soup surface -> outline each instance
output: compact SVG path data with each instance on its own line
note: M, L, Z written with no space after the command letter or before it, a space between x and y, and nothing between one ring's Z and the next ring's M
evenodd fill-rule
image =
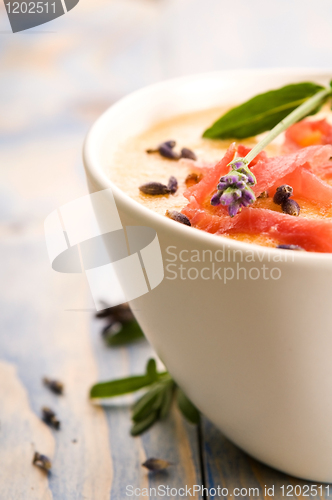
M167 210L174 210L180 212L188 203L188 199L182 194L187 190L186 177L195 170L195 166L213 165L222 158L233 141L229 140L210 140L202 137L202 132L227 110L223 108L214 108L175 117L159 123L138 136L130 138L124 142L113 152L109 159L108 174L111 180L122 190L136 201L161 215L165 216ZM159 144L169 140L176 141L175 151L180 152L183 147L188 148L194 152L197 158L197 162L185 160L171 160L163 157L157 152L148 154L147 150L156 148ZM332 207L306 199L297 198L295 199L301 208L299 218L324 219L332 218ZM167 185L170 176L176 177L178 184L178 189L175 194L159 195L148 195L141 192L139 186L154 181ZM222 233L224 236L248 242L274 247L281 241L276 237L265 234L252 234L248 232L237 232L233 234ZM281 206L273 203L273 195L266 198L258 198L251 207L258 208L265 208L278 212L282 212ZM269 157L277 156L283 154L284 133L265 149ZM329 110L325 109L313 117L314 120L325 118L332 123ZM259 136L239 142L245 146L252 147L260 140L262 136ZM324 178L325 183L332 184L331 180Z

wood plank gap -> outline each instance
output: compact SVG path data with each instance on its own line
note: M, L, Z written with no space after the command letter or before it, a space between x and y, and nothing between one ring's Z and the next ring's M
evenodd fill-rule
M202 422L201 420L197 426L197 428L198 448L199 456L200 468L201 476L201 480L203 488L203 492L202 499L204 500L208 500L207 496L205 492L205 488L207 488L205 470L204 452L203 433L202 426Z

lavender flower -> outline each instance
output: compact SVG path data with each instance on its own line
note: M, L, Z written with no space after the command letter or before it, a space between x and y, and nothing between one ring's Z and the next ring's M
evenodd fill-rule
M255 195L250 187L256 184L255 176L253 175L248 166L248 161L243 158L237 158L228 165L231 167L230 172L226 175L221 177L217 186L217 193L212 196L211 201L211 205L216 206L221 204L227 206L228 206L228 212L231 217L235 216L244 207L246 207L253 203L256 199Z

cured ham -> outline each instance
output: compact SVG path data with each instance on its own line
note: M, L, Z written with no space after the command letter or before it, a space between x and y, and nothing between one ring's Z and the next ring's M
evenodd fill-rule
M332 144L332 125L325 119L320 120L303 120L289 127L285 133L285 139L283 148L286 153L291 152L306 147L314 145L321 145Z
M325 252L332 252L332 221L328 219L297 217L265 208L258 208L254 206L243 208L241 212L231 218L228 214L226 209L223 205L212 206L210 200L216 189L220 177L228 173L228 165L233 159L236 152L235 145L232 144L221 161L214 166L208 169L200 182L186 190L185 195L190 202L182 211L189 219L193 226L211 233L231 235L237 233L253 235L261 234L272 237L282 244L297 245L308 251ZM332 187L316 176L314 172L328 162L332 155L332 146L327 144L322 146L310 146L299 150L287 155L269 158L264 154L260 154L250 166L251 170L255 176L258 183L252 188L257 196L264 191L268 191L270 196L273 196L277 187L283 184L290 184L293 188L293 196L327 207L332 206ZM250 150L244 146L239 146L236 156L245 156Z

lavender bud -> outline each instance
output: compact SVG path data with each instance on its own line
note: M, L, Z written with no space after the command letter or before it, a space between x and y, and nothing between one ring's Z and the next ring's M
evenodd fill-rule
M219 182L218 186L217 184L217 189L221 191L225 190L225 188L226 190L228 186L227 182Z
M246 200L242 198L241 201L241 205L244 207L248 207L252 202Z
M284 213L294 216L298 216L300 212L300 207L296 201L290 198L287 198L282 204L282 209Z
M255 200L255 195L253 191L248 187L246 187L242 192L242 199L248 203L250 204L254 202Z
M235 183L236 188L242 190L246 188L246 183L243 181L238 181L240 182Z
M218 191L217 193L212 196L211 201L210 200L211 205L215 206L220 205L221 201L220 203L220 198L222 194L222 191Z
M42 410L42 418L45 423L51 426L57 430L61 429L60 428L60 421L58 420L54 411L47 407L43 407Z
M241 174L239 175L235 172L230 172L230 173L220 179L220 181L228 184L229 185L235 184L240 180L246 180Z
M177 179L173 176L172 175L169 179L167 187L172 194L173 194L177 191L178 187L178 183Z
M174 140L170 140L162 143L156 148L151 148L146 150L146 153L150 154L159 152L162 156L166 156L169 159L171 154L171 159L173 159L173 156L171 150L175 147L176 143Z
M182 148L181 153L181 158L185 158L190 159L196 161L197 159L197 158L194 152L191 150L187 148Z
M36 451L33 458L33 464L43 469L47 472L51 469L52 465L50 460L46 455L40 454L40 453Z
M290 186L285 184L280 186L276 189L276 192L273 198L274 203L280 205L288 199L293 193L293 188Z
M163 145L163 144L172 149L176 146L176 141L172 140L167 140L169 141L166 141L159 146Z
M234 217L241 209L241 204L240 202L236 202L228 206L228 212L230 216L230 217Z
M238 190L231 188L226 188L228 189L224 191L220 198L220 200L221 204L225 205L229 205L241 198L241 194L242 194L240 190Z
M170 466L172 465L172 463L168 461L161 459L151 458L147 460L141 465L143 466L149 470L149 471L156 472L162 471L166 469Z
M181 223L188 226L191 226L191 223L188 217L185 215L179 212L175 211L171 211L167 210L165 215L173 220Z
M167 186L162 184L158 182L149 182L139 187L139 190L145 194L154 195L162 195L169 194L170 190Z
M178 160L180 157L180 155L174 151L172 147L169 146L169 144L175 142L173 141L169 141L166 143L162 143L158 148L160 155L166 158L174 160Z
M52 392L56 394L61 395L63 394L64 387L63 383L57 380L53 380L46 377L43 378L43 383L44 383L46 387L48 387L51 391Z
M236 159L232 161L229 165L233 170L237 170L241 168L245 167L249 164L248 163L244 158L236 158Z
M243 166L245 167L241 167L238 171L239 172L244 175L245 175L247 179L247 183L250 185L252 185L256 184L256 179L255 177L247 166Z
M247 175L248 179L248 184L251 185L255 185L256 183L256 179L254 175L250 172L251 173Z

